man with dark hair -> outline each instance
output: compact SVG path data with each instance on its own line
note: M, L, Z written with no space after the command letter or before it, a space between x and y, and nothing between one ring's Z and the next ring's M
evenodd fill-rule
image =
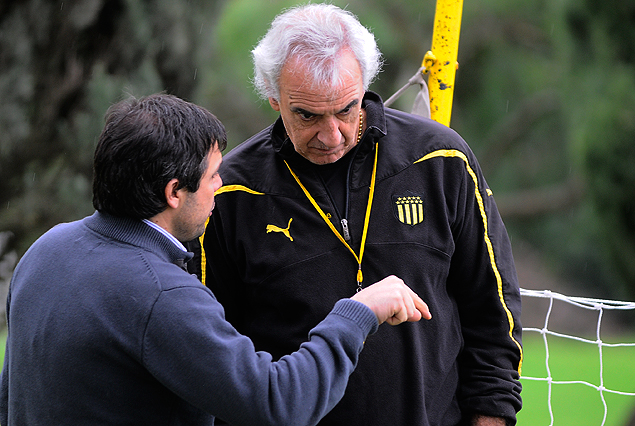
M8 336L0 389L0 422L3 426L40 425L213 425L215 415L237 425L299 425L316 423L340 398L366 338L384 321L393 324L430 317L427 306L397 277L389 277L348 299L340 300L297 351L275 362L268 353L255 351L252 343L225 321L223 310L210 290L181 268L191 256L180 243L199 236L214 207L214 193L222 184L218 171L226 141L225 129L213 115L202 108L169 95L160 94L121 102L110 109L94 155L94 214L79 221L55 226L31 246L14 272L7 301Z
M436 122L385 107L380 97L367 89L381 67L381 56L373 35L349 12L329 4L310 4L289 9L278 15L252 52L255 71L254 82L262 98L280 115L277 121L228 153L220 172L225 185L216 193L219 204L202 239L203 255L216 261L203 264L201 278L219 299L231 324L254 341L256 347L278 357L297 345L339 298L351 296L389 271L408 282L430 305L435 315L433 320L382 330L368 342L341 402L324 418L320 425L372 426L415 425L419 426L494 425L514 424L521 405L519 376L522 360L519 289L509 239L490 190L471 149L457 133Z

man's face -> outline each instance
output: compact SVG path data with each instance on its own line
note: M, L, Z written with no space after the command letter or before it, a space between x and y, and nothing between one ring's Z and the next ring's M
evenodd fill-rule
M197 238L204 233L205 227L207 220L211 215L215 204L214 197L215 192L222 186L222 180L218 172L218 170L222 162L222 155L220 150L215 146L207 156L207 168L201 179L200 186L196 192L190 192L183 188L178 191L183 191L183 195L185 199L183 206L180 210L174 222L174 228L173 232L176 238L182 241L189 241Z
M313 87L305 66L295 58L290 58L282 69L280 77L280 100L269 98L272 108L280 113L287 133L297 152L311 162L317 164L325 164L332 163L340 159L356 145L360 121L360 113L364 92L361 71L357 61L351 52L345 51L341 62L340 83L335 87Z

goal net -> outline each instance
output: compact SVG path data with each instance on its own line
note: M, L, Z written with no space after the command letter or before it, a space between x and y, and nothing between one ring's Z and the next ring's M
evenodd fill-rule
M591 423L591 417L587 417L583 424L608 425L607 418L612 407L607 401L609 395L635 396L635 384L630 378L626 385L618 380L607 383L605 367L610 364L618 377L635 370L631 361L635 358L635 343L610 342L617 339L625 340L626 335L631 342L635 340L635 334L623 325L628 322L614 313L632 318L635 313L635 302L628 302L568 296L547 290L534 290L520 289L523 300L523 341L534 342L531 346L525 348L525 361L521 379L524 387L529 387L529 382L540 382L546 385L546 404L551 425L570 424L569 413L563 413L562 418L555 414L553 395L555 387L568 387L567 396L574 387L582 386L594 390L602 404L588 404L582 401L572 403L580 410L596 410L595 415L602 423ZM567 359L558 361L564 368L558 370L554 366L555 352L563 347L573 348ZM631 417L631 412L635 404L635 399L626 397L626 402L621 403L622 421ZM622 355L622 361L606 354L613 348L634 348L628 355ZM631 363L615 366L624 362L624 357L630 358ZM526 312L531 316L526 325ZM541 368L534 368L539 363L545 363ZM603 407L603 416L597 413ZM584 357L583 352L593 355ZM525 369L532 370L525 375ZM531 361L533 369L528 368Z

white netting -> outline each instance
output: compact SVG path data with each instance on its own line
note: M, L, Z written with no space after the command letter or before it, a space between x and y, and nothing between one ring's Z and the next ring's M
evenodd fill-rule
M602 340L600 331L605 312L611 310L635 310L635 302L628 302L567 296L547 290L542 291L521 289L521 297L526 298L548 299L548 307L542 328L534 327L523 327L523 334L535 332L542 336L545 347L545 355L546 377L531 377L522 375L520 379L525 380L546 382L548 386L548 407L552 426L554 422L554 417L551 398L553 385L579 384L591 387L599 392L604 408L604 415L601 425L605 424L608 412L608 406L605 399L605 394L610 393L631 396L635 396L635 393L621 390L609 389L604 386L604 376L603 349L610 347L622 347L626 346L635 347L635 343L607 343ZM597 346L599 353L599 375L597 384L581 380L563 381L555 380L552 376L552 371L550 367L550 354L547 336L553 336L577 341ZM595 340L570 334L553 331L549 328L553 310L554 301L559 301L580 309L597 312L597 320L595 326Z

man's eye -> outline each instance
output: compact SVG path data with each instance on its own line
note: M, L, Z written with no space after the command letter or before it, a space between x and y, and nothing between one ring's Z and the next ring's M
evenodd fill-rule
M298 112L299 116L304 120L310 120L314 118L315 116L314 114L302 112Z

